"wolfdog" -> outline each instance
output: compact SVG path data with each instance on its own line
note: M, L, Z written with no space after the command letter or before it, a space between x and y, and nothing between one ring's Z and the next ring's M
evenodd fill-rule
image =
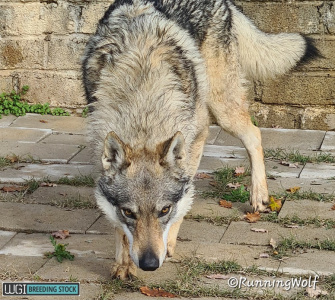
M229 0L116 0L109 8L98 24L97 31L88 42L83 60L83 81L89 106L89 125L90 133L102 171L97 183L96 198L99 206L116 228L116 261L111 270L112 275L123 279L136 273L136 266L149 272L159 268L167 256L173 256L180 224L191 206L194 188L192 182L200 161L209 126L209 112L215 117L218 124L226 131L239 138L247 149L251 164L250 202L254 210L263 211L269 202L260 132L251 122L246 101L247 81L263 79L285 73L297 65L317 55L317 50L310 39L294 33L267 34L262 32Z

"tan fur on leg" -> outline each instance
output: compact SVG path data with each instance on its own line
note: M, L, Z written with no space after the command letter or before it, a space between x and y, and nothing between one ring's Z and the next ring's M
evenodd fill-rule
M183 218L181 219L172 225L169 231L167 249L167 255L168 257L172 257L174 253L176 245L178 233L180 228L181 223L183 222Z
M129 244L127 238L122 229L116 228L116 233L115 237L116 247L115 262L111 268L111 273L112 277L121 279L122 280L136 275L137 269L131 258L129 254Z

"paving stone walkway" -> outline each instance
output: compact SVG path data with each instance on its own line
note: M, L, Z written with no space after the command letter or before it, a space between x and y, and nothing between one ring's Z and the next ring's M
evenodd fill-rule
M230 277L246 276L250 280L288 279L307 274L330 276L335 273L335 210L331 209L335 202L330 196L335 194L335 164L326 162L298 164L292 167L281 164L280 159L268 157L266 163L270 194L283 193L286 189L296 186L300 187L300 194L305 193L306 197L286 201L275 221L268 218L255 223L246 222L243 216L252 209L249 204L235 202L231 210L220 206L217 198L204 197L204 192L213 190L212 178L196 179L197 192L193 207L181 227L175 256L164 263L163 267L154 272L137 272L143 285L164 284L172 280L177 282L185 270L182 263L189 258L203 259L208 262L233 261L243 268L253 267L266 273L248 272L230 273ZM114 257L114 230L96 207L93 196L93 186L70 186L65 183L54 186L38 186L32 193L0 191L0 279L5 282L18 281L52 282L65 281L80 282L80 299L148 299L137 290L122 289L115 293L107 285L111 281L109 269ZM0 188L27 184L27 180L44 181L56 181L60 178L80 176L94 176L89 144L87 140L85 119L78 117L57 117L28 114L22 117L7 116L0 120L0 158L9 157L15 160L13 164L0 166ZM335 132L305 130L261 129L264 149L282 149L307 156L335 155ZM210 173L221 167L249 166L247 155L241 143L215 126L211 126L210 133L198 172ZM68 250L76 256L73 261L65 260L61 264L54 258L46 258L44 254L53 250L49 237L51 232L64 229L71 232L66 241ZM270 239L278 243L285 239L301 243L321 244L328 240L328 248L297 247L280 259L272 255L275 250L270 244ZM209 279L200 274L196 286L221 290L232 290L226 280ZM292 296L298 293L307 295L304 288L293 288L287 291L283 288L275 288L269 292ZM248 292L264 294L264 290L241 288ZM40 297L25 297L10 297L10 299L43 299ZM64 297L48 297L47 299L64 299ZM17 157L28 162L15 162ZM254 232L255 227L266 232ZM321 201L314 201L312 194ZM243 293L233 298L244 297ZM79 299L74 296L65 299Z

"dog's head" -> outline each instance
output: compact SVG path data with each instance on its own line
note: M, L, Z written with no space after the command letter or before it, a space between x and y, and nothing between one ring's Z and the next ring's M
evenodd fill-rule
M156 146L155 149L147 149L135 150L124 144L114 132L110 132L105 139L104 153L102 158L104 174L100 179L98 184L97 195L98 204L106 214L117 226L122 228L129 241L130 254L135 264L143 270L154 270L161 266L165 258L167 251L168 234L171 225L181 219L187 212L191 206L193 189L191 177L186 173L185 160L186 154L184 137L179 131L172 137Z

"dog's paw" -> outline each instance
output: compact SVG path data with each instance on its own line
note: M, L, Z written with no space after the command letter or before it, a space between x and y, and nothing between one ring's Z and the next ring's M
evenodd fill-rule
M111 275L113 278L117 278L123 280L125 280L129 278L136 277L137 269L134 263L133 262L129 262L131 263L127 265L121 265L116 263L112 265L111 270Z
M257 211L262 212L266 210L268 206L269 200L268 192L267 187L259 187L255 186L257 187L253 187L250 194L250 203L252 206L254 211Z

